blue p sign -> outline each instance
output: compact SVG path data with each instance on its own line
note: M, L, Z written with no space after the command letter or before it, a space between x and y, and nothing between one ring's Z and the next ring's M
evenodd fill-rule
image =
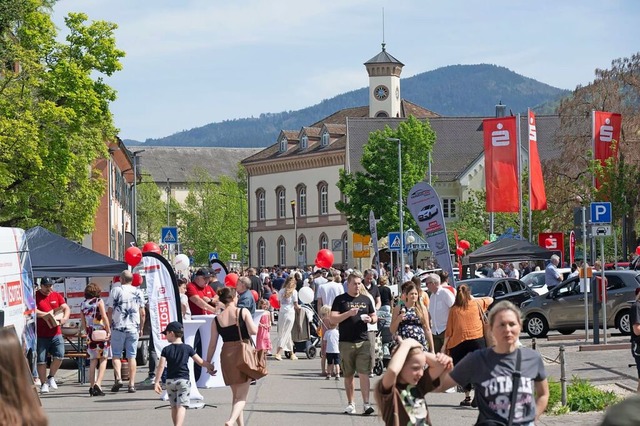
M595 202L590 204L591 222L594 223L611 223L612 219L612 207L610 202Z

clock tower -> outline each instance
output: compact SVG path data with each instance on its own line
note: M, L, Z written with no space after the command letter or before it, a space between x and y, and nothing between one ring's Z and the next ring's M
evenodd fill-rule
M369 75L369 117L401 117L400 76L404 65L390 54L386 52L385 43L382 43L382 51L364 64Z

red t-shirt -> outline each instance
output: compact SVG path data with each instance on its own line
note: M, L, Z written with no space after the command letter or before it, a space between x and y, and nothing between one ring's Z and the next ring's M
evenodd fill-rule
M52 291L45 297L40 291L36 291L36 306L38 310L46 312L52 311L66 303L63 297L59 293ZM44 320L40 318L37 318L37 337L53 337L62 333L60 326L51 329Z
M204 315L211 314L211 312L206 311L191 301L191 297L196 295L203 299L205 297L210 298L214 298L215 294L213 290L209 285L205 285L205 287L201 288L193 282L187 284L186 294L189 299L189 305L192 315Z

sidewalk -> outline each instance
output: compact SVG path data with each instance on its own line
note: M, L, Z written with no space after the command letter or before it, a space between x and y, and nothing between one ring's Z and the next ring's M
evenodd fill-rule
M300 360L269 361L270 375L251 387L245 411L246 425L258 425L304 424L308 426L371 425L382 424L379 417L350 416L342 413L346 403L343 381L326 380L318 375L320 363L319 359L308 360L301 354ZM76 370L61 370L59 377L65 381L58 390L42 397L42 403L49 417L51 426L90 423L113 425L132 423L138 426L154 426L171 425L169 409L150 388L138 387L138 392L134 394L109 392L112 382L112 371L108 370L103 387L108 396L102 397L88 397L88 385L76 384ZM557 357L560 343L565 344L567 357L567 374L569 378L574 375L591 380L595 384L613 384L618 382L636 389L635 369L627 366L633 361L627 350L618 350L599 352L577 352L578 343L574 341L550 342L538 342L538 349L546 358L553 359ZM477 415L476 409L458 406L463 394L431 394L427 397L433 422L437 425L473 425ZM187 424L222 424L230 411L231 391L227 388L201 390L207 404L217 405L187 412ZM540 425L597 425L602 417L602 413L572 414L558 416L543 416ZM546 362L548 375L558 379L560 370L559 364ZM139 382L147 376L147 367L141 367L136 374ZM361 396L357 390L356 399L358 411L362 410ZM523 344L530 346L531 341L523 337ZM619 337L615 341L625 341L627 337Z

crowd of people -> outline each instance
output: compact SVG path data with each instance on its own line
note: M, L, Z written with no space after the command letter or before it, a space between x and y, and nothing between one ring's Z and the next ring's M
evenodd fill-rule
M372 391L381 417L387 425L430 424L427 393L432 392L450 392L459 386L466 394L460 405L478 409L478 422L504 422L511 418L514 424L533 424L546 407L549 392L543 363L539 354L518 344L522 323L520 309L508 302L495 303L491 297L474 298L466 285L451 287L447 272L421 274L405 271L408 280L401 285L398 297L394 298L388 286L388 275L372 269L363 271L314 268L288 271L250 268L239 277L234 287L227 287L206 267L194 272L190 280L180 278L179 287L183 319L189 319L191 315L215 314L209 347L203 349L203 358L182 341L184 331L180 322L172 322L163 331L169 344L150 366L150 377L156 391L161 392L163 383L168 393L174 425L183 424L189 399L189 390L187 362L189 358L212 374L220 374L232 393L232 409L226 424L244 425L243 412L252 379L235 368L242 342L255 337L257 349L269 352L274 361L297 360L292 334L296 317L303 305L299 293L307 286L313 294L312 308L319 316L321 375L327 379L344 380L347 405L343 413L370 415L375 413ZM136 350L145 320L145 298L140 289L132 285L133 274L124 270L105 301L101 297L100 287L92 282L86 286L81 311L81 328L86 331L89 363L89 396L105 396L102 386L108 358L112 358L114 370L113 393L123 388L120 355L129 361L127 392L135 393ZM64 356L64 344L59 327L69 319L70 309L63 297L51 289L53 281L44 277L36 294L38 338L37 343L37 371L42 395L58 388L55 377ZM390 315L389 330L395 337L393 352L382 378L372 385L379 316ZM640 294L631 313L633 357L640 362ZM54 310L61 313L58 327L52 327L43 318ZM222 339L220 365L214 365L213 356L217 349L219 335ZM356 408L355 377L359 380L362 409ZM19 415L19 407L12 411L2 407L0 419ZM271 343L271 330L275 322L277 333L275 343ZM487 346L486 325L495 341ZM508 266L492 272L508 274L513 272ZM27 407L31 403L26 395L17 395ZM263 311L256 323L252 317L257 308ZM39 424L37 411L31 413L34 424ZM45 370L50 356L49 375ZM0 342L11 337L2 334Z

